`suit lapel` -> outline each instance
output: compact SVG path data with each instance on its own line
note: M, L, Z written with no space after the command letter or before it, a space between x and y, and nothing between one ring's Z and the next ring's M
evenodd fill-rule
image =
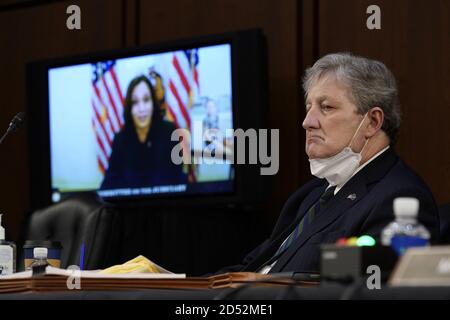
M326 208L316 217L314 221L296 240L279 259L270 272L279 272L290 260L301 247L314 235L325 229L329 225L337 219L366 195L367 191L365 184L366 183L356 182L349 186L345 186L331 199Z
M273 238L269 247L253 261L246 266L243 271L250 270L254 270L270 259L274 255L276 251L282 243L288 236L297 225L301 219L310 207L318 200L320 196L325 190L327 185L326 180L319 186L314 188L304 199L301 203L298 209L296 214L296 218L289 224L283 225L276 229L274 231L272 236Z
M313 204L317 202L321 195L326 189L326 184L314 189L304 200L297 211L296 218L289 226L289 228L287 228L276 237L273 242L277 249L288 236L301 220L308 210Z
M316 218L309 228L304 231L280 258L271 270L271 272L280 272L300 248L314 235L320 232L341 216L348 210L366 196L368 192L368 185L381 179L395 163L399 159L390 148L370 163L347 182L344 186L330 201L327 206Z
M291 232L297 225L306 213L309 208L316 202L317 202L321 195L326 189L327 183L325 182L321 186L317 187L310 192L301 203L298 209L296 214L296 218L292 221L288 228L284 228L283 231L278 233L278 236L276 236L273 242L277 242L277 240L281 238L282 242ZM281 243L278 244L281 245Z

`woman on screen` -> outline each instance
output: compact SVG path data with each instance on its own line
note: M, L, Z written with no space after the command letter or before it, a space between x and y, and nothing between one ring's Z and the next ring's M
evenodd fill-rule
M130 83L127 90L124 105L124 127L115 135L108 166L100 189L135 188L183 184L187 183L187 176L183 171L182 165L175 165L171 159L171 151L178 141L171 141L171 135L175 128L173 124L163 119L163 115L156 101L153 87L148 78L142 75L133 79Z

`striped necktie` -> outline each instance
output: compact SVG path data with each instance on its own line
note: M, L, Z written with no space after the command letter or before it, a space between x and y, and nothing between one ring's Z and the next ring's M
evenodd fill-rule
M334 191L337 186L333 186L328 188L321 196L317 202L311 207L284 242L280 246L277 251L274 255L271 261L278 258L300 235L313 221L318 213L326 207L329 201L334 195Z

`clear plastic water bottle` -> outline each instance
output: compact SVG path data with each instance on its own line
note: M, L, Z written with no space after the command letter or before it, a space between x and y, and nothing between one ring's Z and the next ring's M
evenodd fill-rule
M419 202L417 198L401 197L394 200L393 208L394 208L395 221L386 226L382 231L381 238L382 245L390 246L401 256L409 247L417 247L429 245L430 233L423 225L418 222Z

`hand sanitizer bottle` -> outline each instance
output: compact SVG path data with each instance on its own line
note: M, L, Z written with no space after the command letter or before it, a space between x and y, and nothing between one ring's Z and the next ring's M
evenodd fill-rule
M16 246L13 242L5 241L5 230L1 223L2 214L0 214L0 275L7 275L16 272Z

